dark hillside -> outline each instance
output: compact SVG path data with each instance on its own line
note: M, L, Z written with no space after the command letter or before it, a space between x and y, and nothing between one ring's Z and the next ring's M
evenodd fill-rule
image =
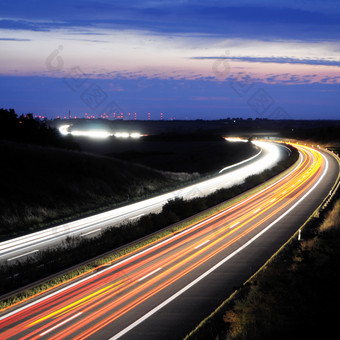
M48 147L37 146L6 141L1 141L0 146L1 164L0 171L0 236L20 233L37 227L41 223L70 216L93 209L98 209L154 194L162 189L172 186L196 176L185 174L166 174L149 168L102 156L83 153Z

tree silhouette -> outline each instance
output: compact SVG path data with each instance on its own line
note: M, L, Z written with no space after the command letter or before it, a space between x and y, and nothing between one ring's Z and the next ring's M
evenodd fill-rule
M19 125L19 121L16 114L15 113L14 109L4 110L6 109L1 108L0 111L0 139L9 139L16 138L17 136L18 129Z
M0 140L6 140L15 141L34 144L54 146L71 149L79 149L79 146L73 141L72 136L62 137L56 129L48 127L45 122L34 118L32 113L19 115L20 117L15 113L14 109L9 109L9 110L1 108L0 111Z

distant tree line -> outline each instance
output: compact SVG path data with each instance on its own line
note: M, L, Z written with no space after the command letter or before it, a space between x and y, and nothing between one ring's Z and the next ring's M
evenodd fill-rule
M46 145L60 147L70 149L79 149L78 145L73 141L72 136L68 136L65 138L59 134L59 132L54 128L48 127L45 122L34 118L32 113L26 114L22 114L18 117L14 109L8 109L0 108L0 140L7 140L42 145Z

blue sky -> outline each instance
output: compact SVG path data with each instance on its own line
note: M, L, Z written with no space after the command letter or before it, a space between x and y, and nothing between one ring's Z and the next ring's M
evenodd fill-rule
M86 1L64 0L56 2L3 0L0 4L0 107L13 108L19 113L31 112L49 117L63 116L69 111L81 118L85 113L97 115L106 111L111 117L121 111L127 120L136 111L138 119L146 119L149 111L152 119L159 119L161 111L165 119L217 119L229 117L316 119L339 119L340 97L340 1L265 1L200 1L196 0L160 1Z

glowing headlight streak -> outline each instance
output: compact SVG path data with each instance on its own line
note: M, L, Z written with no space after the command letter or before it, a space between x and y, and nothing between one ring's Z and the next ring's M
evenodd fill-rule
M107 131L103 130L75 130L69 131L69 127L72 125L63 125L59 127L59 130L62 135L67 135L69 134L75 136L83 136L98 139L104 139L109 137L113 135L113 134Z
M69 129L71 125L63 125L59 127L59 131L62 135L66 135L81 136L97 139L105 139L109 137L114 136L117 138L124 138L122 139L131 138L136 139L140 138L145 135L138 132L131 132L133 133L125 132L120 132L112 133L105 130L100 130L96 129L90 130L75 130L69 131Z
M231 142L248 142L248 140L247 139L243 139L238 137L224 137L225 140Z
M131 135L127 132L118 132L113 135L117 138L129 138L130 136Z
M221 172L228 170L232 168L248 162L256 158L262 153L262 148L257 154L251 157L250 158L240 162L226 167L220 170L219 173L223 173Z
M133 138L139 138L143 136L141 134L137 132L134 132L130 134L130 137Z
M264 151L268 154L264 157L256 162L251 163L252 173L256 174L262 172L264 168L268 167L268 165L274 166L280 159L280 153L278 148L276 144L268 142L256 141L251 142L260 148L260 150L257 154L247 159L236 164L231 165L224 168L219 171L220 174L224 171L248 162L260 156L263 151ZM226 140L236 142L247 142L247 140L236 138L225 138ZM243 173L249 172L249 168L245 168Z
M92 138L97 139L104 139L109 137L113 135L113 134L103 130L90 130L86 131L78 130L74 130L70 132L71 135L76 136L83 136Z
M59 132L63 135L68 135L69 133L68 128L71 126L69 125L63 125L59 127Z

